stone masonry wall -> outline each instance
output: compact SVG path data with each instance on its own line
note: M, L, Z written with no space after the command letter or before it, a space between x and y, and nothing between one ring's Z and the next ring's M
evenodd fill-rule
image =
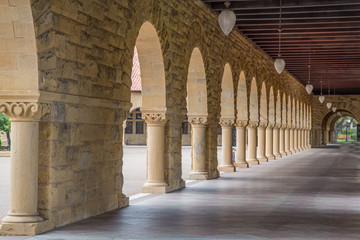
M200 49L205 65L207 85L209 126L207 131L208 151L208 167L211 179L219 176L217 169L217 130L220 114L221 81L225 63L229 62L232 70L235 94L241 70L245 73L249 95L251 79L255 76L259 89L265 80L267 93L272 85L275 92L285 93L309 105L311 100L307 95L302 84L286 71L279 76L274 69L272 59L237 31L233 31L228 40L218 26L217 16L199 0L30 0L34 24L38 57L40 101L53 103L51 113L43 118L40 124L39 169L39 210L41 215L55 227L63 225L127 205L127 199L122 193L122 124L131 108L130 97L131 74L133 51L138 32L144 22L149 21L157 30L162 49L165 69L167 114L168 120L165 131L165 178L172 191L182 187L181 172L181 124L186 112L186 83L188 67L192 50L196 47ZM258 88L259 103L262 94ZM29 0L21 1L29 6Z

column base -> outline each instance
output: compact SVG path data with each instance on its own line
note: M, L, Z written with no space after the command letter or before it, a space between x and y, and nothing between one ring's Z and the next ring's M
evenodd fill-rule
M292 155L292 152L289 150L290 151L286 151L286 156Z
M209 175L208 172L190 172L189 177L190 180L207 180L209 179Z
M163 194L167 192L169 192L169 186L164 182L147 182L143 185L142 190L143 193L148 193Z
M266 156L268 160L275 160L275 155L268 155Z
M220 165L218 168L219 171L222 172L235 172L236 170L236 168L232 165Z
M276 153L274 154L276 159L281 158L282 158L282 155L280 153Z
M283 156L281 157L284 157L288 155L287 152L284 151L284 152L279 153Z
M260 161L258 162L268 162L268 158L264 156L260 156L256 158Z
M235 167L240 168L249 168L249 164L247 162L241 163L239 163L235 162L234 165Z
M301 149L297 148L295 149L296 153L301 151Z
M49 223L51 222L47 220L47 221L28 223L23 223L3 222L1 226L0 227L0 235L27 235L32 236L40 234L51 230L55 228L56 227Z
M296 153L295 149L292 149L290 150L291 154L295 154Z
M259 160L257 159L249 159L245 160L247 161L249 165L259 165Z

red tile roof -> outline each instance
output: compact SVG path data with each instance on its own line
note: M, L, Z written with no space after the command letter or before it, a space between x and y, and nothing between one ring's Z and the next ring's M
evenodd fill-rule
M133 64L131 76L132 82L131 91L134 92L141 92L141 79L140 66L137 49L135 46L134 51Z

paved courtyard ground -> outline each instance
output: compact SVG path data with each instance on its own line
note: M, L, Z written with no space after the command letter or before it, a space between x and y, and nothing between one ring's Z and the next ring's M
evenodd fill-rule
M124 184L123 188L124 192L128 197L141 192L142 187L145 182L146 178L146 146L125 146L124 149L124 162L123 166L124 172ZM6 157L0 157L0 224L2 218L5 217L8 212L9 204L9 185L10 175L9 177L10 169L10 158ZM183 173L182 178L187 181L191 167L191 148L185 145L182 150L182 165ZM221 147L218 150L218 154L219 160L221 157Z
M322 239L351 240L360 239L360 145L343 145L339 148L335 146L313 149L246 169L239 169L234 173L222 173L219 179L193 182L183 190L163 195L150 195L132 201L129 207L84 220L34 237L4 237L4 239L57 240L70 240L151 239L253 239Z

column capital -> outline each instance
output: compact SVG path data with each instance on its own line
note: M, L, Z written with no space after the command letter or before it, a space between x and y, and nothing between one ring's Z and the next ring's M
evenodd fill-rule
M276 124L273 122L269 122L267 127L270 128L274 128Z
M167 120L166 115L165 113L144 113L143 112L142 117L147 124L154 125L162 125L162 126L166 124Z
M208 125L208 120L206 116L189 116L188 120L191 124L193 126L203 126Z
M236 120L235 126L238 127L246 127L248 125L248 121L246 120Z
M221 118L223 119L220 119L220 125L223 127L233 127L234 123L234 119L225 118Z
M282 123L281 126L282 129L285 129L289 126L285 123Z
M268 122L266 121L260 121L258 127L261 128L266 128L268 126Z
M275 126L276 128L280 129L282 125L281 123L276 123Z
M51 104L50 103L40 102L0 102L0 112L4 113L10 117L12 121L38 121L44 116L49 113L50 113L51 108Z
M259 126L259 122L257 121L249 121L247 127L251 128L255 128Z

